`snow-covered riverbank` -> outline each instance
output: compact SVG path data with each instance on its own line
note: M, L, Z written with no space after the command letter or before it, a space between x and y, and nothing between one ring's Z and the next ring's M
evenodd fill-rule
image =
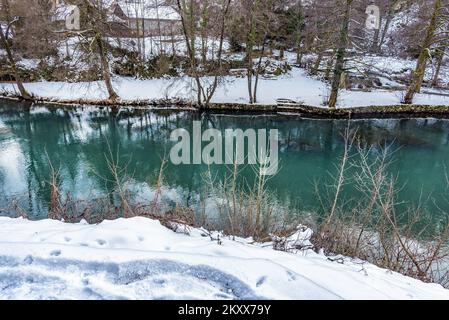
M294 68L289 73L272 79L261 79L258 91L258 104L275 105L278 99L287 99L310 106L322 107L328 98L329 90L326 84L320 80L309 77L304 69ZM196 97L194 81L188 77L143 80L121 77L115 77L114 86L122 101L131 102L146 100L158 101L163 100L175 100L179 99L195 102ZM68 100L72 101L83 100L106 100L108 95L103 82L80 83L48 82L25 83L25 88L36 97L50 100ZM404 92L384 89L372 89L372 91L361 91L341 90L338 106L343 107L386 106L400 104ZM246 78L226 76L221 83L212 99L213 103L248 103ZM437 89L429 89L431 94L425 93L417 94L414 100L415 105L449 105L449 96L442 95ZM13 83L0 83L0 93L14 94L18 90ZM206 77L203 81L209 81Z
M164 227L157 221L144 218L121 219L90 226L86 223L70 224L49 220L33 222L22 219L4 218L0 219L0 299L180 299L398 299L449 299L449 291L436 284L427 284L366 263L346 261L342 264L310 251L297 254L275 251L268 247L253 245L241 238L234 241L224 238L219 241L211 239L204 230L190 229L189 235L174 232Z

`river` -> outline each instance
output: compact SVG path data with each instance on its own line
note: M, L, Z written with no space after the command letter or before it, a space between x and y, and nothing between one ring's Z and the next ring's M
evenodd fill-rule
M154 194L153 187L157 179L162 157L168 154L174 143L170 141L170 133L176 128L184 128L191 132L193 121L201 121L203 128L230 129L279 129L280 172L268 181L268 190L294 214L321 210L321 203L317 193L323 193L330 182L344 150L343 132L348 125L347 120L328 120L306 119L293 115L230 115L162 110L157 111L125 110L114 116L109 114L106 109L92 107L64 108L40 106L28 107L17 103L0 101L0 207L3 215L13 214L6 209L15 201L33 219L46 218L50 196L50 159L53 166L59 170L61 189L76 199L90 199L93 195L106 194L115 188L106 159L108 155L118 156L120 165L131 179L130 189L145 202ZM445 172L449 164L449 121L433 119L350 120L349 127L357 131L358 141L366 148L372 148L371 153L379 152L380 146L388 145L393 152L388 172L397 177L399 189L397 202L404 207L415 206L421 203L424 209L436 217L443 217L449 210L449 190ZM167 203L193 206L205 188L204 173L208 171L208 165L174 165L169 162L164 174L164 199ZM349 181L344 192L344 197L356 199L359 195ZM219 178L229 172L229 167L215 165L210 168ZM254 172L249 168L242 168L241 176L251 181Z

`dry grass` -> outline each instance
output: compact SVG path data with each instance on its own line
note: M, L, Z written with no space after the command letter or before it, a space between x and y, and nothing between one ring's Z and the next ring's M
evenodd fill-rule
M356 132L345 132L345 150L341 162L334 177L334 184L329 187L330 200L322 199L324 206L325 217L318 227L313 239L314 246L318 249L324 249L327 254L338 254L362 259L377 265L424 281L431 282L445 283L444 278L448 271L449 253L449 221L441 221L438 226L432 223L430 215L426 215L424 207L420 204L405 211L398 209L397 195L400 190L395 176L388 174L388 167L392 158L390 146L366 148L360 144L356 144ZM361 196L356 199L342 199L341 190L349 180ZM351 168L351 174L347 173Z
M438 224L432 222L421 204L404 212L398 210L397 194L399 190L396 177L388 174L388 167L391 161L391 151L389 147L366 148L357 141L357 133L347 129L344 135L346 148L333 176L334 183L327 187L327 192L318 194L325 214L311 214L308 219L289 214L289 209L281 204L267 190L267 177L260 174L261 168L253 168L255 177L253 184L241 179L241 168L235 163L224 178L218 179L209 169L203 177L207 192L201 196L201 213L179 203L167 210L163 208L164 177L167 161L163 158L153 187L154 195L152 200L144 203L136 201L128 187L131 178L126 171L126 166L121 167L118 161L119 157L111 152L105 156L112 178L115 187L111 194L99 197L89 197L90 200L80 201L61 191L59 171L49 162L51 171L49 183L50 191L48 217L74 223L83 219L93 224L103 220L124 217L143 216L160 220L162 224L175 231L188 233L190 227L204 227L210 230L220 230L226 235L252 238L259 242L273 242L274 249L281 250L286 246L283 240L294 233L299 225L307 225L315 231L311 240L315 250L323 250L329 255L341 255L361 259L382 267L428 282L437 282L449 288L449 221L442 221ZM349 183L357 188L360 197L356 199L346 199L343 194L344 187ZM28 214L14 200L8 210L24 218Z

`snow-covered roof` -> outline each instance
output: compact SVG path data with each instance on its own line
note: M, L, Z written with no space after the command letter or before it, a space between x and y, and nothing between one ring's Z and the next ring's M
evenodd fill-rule
M173 7L166 5L162 5L155 1L145 1L143 5L141 1L121 1L117 3L121 8L127 17L132 19L139 18L151 19L158 20L173 20L178 21L182 19L179 14Z
M104 5L109 5L112 9L114 5L118 5L126 16L131 19L142 18L156 20L167 20L180 21L181 19L180 15L173 7L166 5L161 1L149 1L123 0L119 1L105 0ZM74 5L59 4L55 9L53 17L53 21L64 21L67 17L77 7ZM113 14L107 18L109 22L124 22L123 18Z

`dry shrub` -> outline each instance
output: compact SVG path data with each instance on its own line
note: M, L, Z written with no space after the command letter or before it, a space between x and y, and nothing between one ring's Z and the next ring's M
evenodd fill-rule
M267 188L268 176L261 174L262 168L259 166L252 168L256 177L254 183L250 184L245 180L240 179L240 172L239 166L235 163L229 170L230 174L226 175L223 179L218 179L212 175L210 170L205 174L204 179L206 187L208 191L206 198L213 201L212 210L216 211L217 219L213 225L221 227L224 233L229 235L243 237L252 237L256 240L260 241L271 239L270 234L284 230L284 225L278 223L277 219L286 222L282 218L286 213L287 209L278 203L274 197L268 192Z
M345 150L336 174L333 178L334 182L330 187L331 191L325 216L312 239L316 249L323 249L328 254L340 254L346 256L359 258L380 266L424 281L441 283L447 273L449 260L449 221L441 222L439 228L434 225L421 204L405 211L398 208L397 194L400 190L395 176L388 174L388 167L391 161L391 155L390 146L366 148L359 143L355 143L356 132L351 132L347 130L345 134ZM342 190L348 182L355 186L360 196L356 199L343 199ZM355 152L351 153L354 148Z
M365 148L357 139L356 132L347 129L344 135L345 141L344 153L334 176L334 182L325 193L318 194L326 215L312 223L305 223L315 231L311 240L314 250L322 250L329 255L340 255L362 259L379 266L428 282L436 282L448 287L449 261L449 221L441 221L437 227L426 214L422 205L404 212L398 209L397 194L399 190L396 177L389 174L387 169L391 161L390 147ZM91 201L81 201L74 199L68 194L63 197L59 183L59 171L54 169L50 161L51 174L50 178L51 194L49 204L49 218L73 222L83 219L91 223L122 217L144 216L160 220L162 224L176 232L190 233L190 227L206 227L211 230L221 230L224 235L250 237L259 242L272 242L275 249L289 251L288 238L295 233L300 222L298 216L288 214L289 209L280 204L267 190L267 177L260 174L260 168L253 168L257 178L251 184L241 180L239 167L235 164L224 179L218 180L209 169L204 178L207 191L201 202L202 215L198 215L193 209L179 204L167 211L161 207L166 162L163 158L154 188L156 197L149 203L135 203L127 186L130 180L125 167L119 166L118 157L111 154L106 159L115 187L113 193L100 198L90 197ZM345 199L343 190L348 183L356 187L360 197L356 199ZM24 216L23 210L16 204L15 209L19 215ZM312 249L309 245L298 250ZM216 219L211 211L216 211Z

